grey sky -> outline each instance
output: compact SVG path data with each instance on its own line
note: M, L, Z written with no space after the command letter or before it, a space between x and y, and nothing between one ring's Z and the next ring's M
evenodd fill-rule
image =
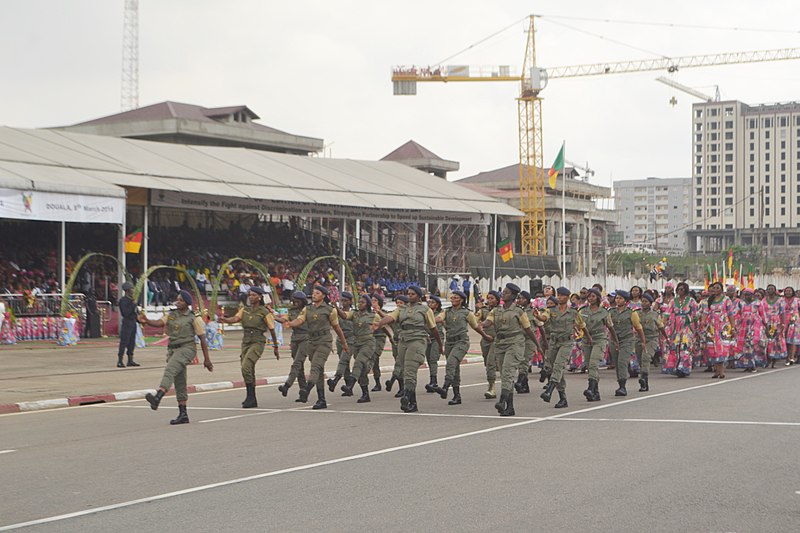
M247 104L262 117L262 123L294 133L325 138L334 157L378 159L411 138L443 157L462 162L458 178L518 162L516 84L419 84L417 97L392 97L390 73L394 64L428 64L442 59L529 14L531 9L543 14L724 26L800 30L800 4L782 1L699 1L645 2L547 1L409 0L403 1L140 0L140 105L172 100L208 106ZM0 126L41 127L74 123L119 112L123 0L2 0L0 10ZM690 110L694 98L652 81L662 73L649 72L608 77L553 80L543 94L545 164L550 165L563 139L567 141L567 158L594 168L596 183L609 184L611 179L689 176L691 163ZM543 18L538 22L537 57L540 67L647 58L655 56L559 26L560 22L668 56L800 46L800 33L703 31ZM718 83L724 99L738 99L751 104L800 99L800 61L683 70L673 77L679 82L711 93ZM520 70L524 49L524 22L449 62L453 64L509 64ZM673 95L679 100L674 108L667 103Z

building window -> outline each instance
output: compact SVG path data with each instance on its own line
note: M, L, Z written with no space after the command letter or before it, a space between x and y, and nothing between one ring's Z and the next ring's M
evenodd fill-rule
M748 211L750 211L750 217L755 216L755 212L754 208L752 208ZM798 214L800 214L799 212Z
M783 116L779 118L779 126L782 127L787 127L787 117Z
M701 207L702 205L702 199L698 198L697 200L696 198L696 206ZM675 207L677 207L676 205Z
M763 119L763 127L767 128L772 127L772 119L767 117L766 117L764 118Z
M710 217L714 217L718 216L718 210L716 209L710 209L709 211L709 215Z
M713 108L709 110L709 116L710 116L714 117L718 115L718 109L714 108Z
M725 200L725 205L733 205L733 198L731 197L727 197Z
M730 187L725 187L725 194L733 194L733 188L732 186Z
M695 118L702 118L703 116L703 110L701 109L696 109L695 112Z
M733 127L733 121L725 121L725 128L728 129L732 129Z
M726 175L725 178L725 183L733 183L733 176L731 175Z
M725 135L725 139L728 140L732 140L733 138L733 132L726 132Z
M703 217L702 216L702 210L698 209L697 211L696 209L696 216L699 218ZM797 210L799 211L798 214L800 214L800 208Z

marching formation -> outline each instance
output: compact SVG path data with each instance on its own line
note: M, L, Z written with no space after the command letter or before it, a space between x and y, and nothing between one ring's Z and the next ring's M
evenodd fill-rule
M568 288L547 286L534 296L512 283L477 300L475 313L467 307L468 294L457 290L450 293L450 307L443 310L441 299L414 285L395 297L396 309L387 313L381 295L342 293L339 303L331 304L326 287L314 286L310 298L303 292L294 292L288 314L276 317L272 308L263 302L261 289L251 287L247 304L232 317L221 319L227 323L241 322L244 330L240 362L247 393L242 408L257 407L254 366L264 351L267 331L272 338L275 358L280 358L275 331L275 321L290 331L291 368L285 383L278 388L285 398L296 380L300 389L296 402L305 403L314 388L318 398L312 409L326 409L325 387L332 393L343 379L342 396L350 398L357 383L362 391L356 403L371 402L370 392L381 391L380 358L389 339L395 367L384 388L388 393L396 382L402 412L418 413L417 382L419 368L427 362L431 381L423 388L454 406L462 404L460 366L470 347L468 329L478 332L486 374L485 399L496 399L495 407L500 416L514 416L514 395L530 393L529 374L537 367L543 388L539 398L548 403L557 392L556 409L568 407L565 373L587 373L586 402L600 402L600 367L615 371L617 386L615 396L628 396L628 379L638 378L638 392L649 392L652 369L684 379L698 368L721 380L731 368L751 373L785 360L786 365L795 364L800 343L800 302L791 286L779 293L773 284L764 290L741 289L715 282L701 292L691 291L687 283L667 284L662 292L634 287L605 294L600 284L572 293ZM174 310L157 322L140 316L140 323L166 327L170 339L167 366L156 394L146 395L153 410L173 384L181 413L171 424L187 423L186 367L196 356L195 334L199 337L206 369L212 370L200 317L191 311L192 298L182 290ZM325 382L325 364L333 349L333 332L336 336L337 371ZM445 355L444 379L439 385L438 360ZM495 388L498 372L502 383L499 395ZM310 374L305 375L305 360L310 362ZM375 386L369 389L369 375L374 376Z

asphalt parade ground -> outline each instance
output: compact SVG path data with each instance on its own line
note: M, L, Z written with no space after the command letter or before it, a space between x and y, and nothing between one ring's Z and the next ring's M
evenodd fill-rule
M143 399L0 415L0 468L4 490L0 503L0 531L104 532L145 531L443 531L680 532L796 532L800 527L800 477L796 463L800 436L798 368L789 366L748 375L729 370L727 380L713 380L701 372L684 379L653 373L650 393L639 393L636 380L629 381L629 397L615 399L613 371L601 371L601 402L588 404L582 396L586 375L567 375L568 408L556 410L538 397L538 381L533 373L531 394L515 395L516 417L499 417L485 391L484 370L481 364L462 365L462 405L454 406L418 387L419 414L403 414L393 393L375 392L366 404L328 392L329 409L314 411L309 404L295 403L296 385L284 399L273 384L258 387L258 409L242 409L243 389L200 392L189 395L189 425L171 426L167 422L177 414L174 397L166 396L155 413ZM422 369L419 382L427 382L427 370ZM202 370L194 366L190 371L196 379Z

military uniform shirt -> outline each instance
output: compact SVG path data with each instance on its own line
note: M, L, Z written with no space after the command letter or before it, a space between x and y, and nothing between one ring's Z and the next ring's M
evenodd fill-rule
M614 324L609 312L601 306L598 306L597 310L593 311L587 306L580 311L581 316L584 320L587 329L593 341L602 340L607 340L606 328L613 328Z

